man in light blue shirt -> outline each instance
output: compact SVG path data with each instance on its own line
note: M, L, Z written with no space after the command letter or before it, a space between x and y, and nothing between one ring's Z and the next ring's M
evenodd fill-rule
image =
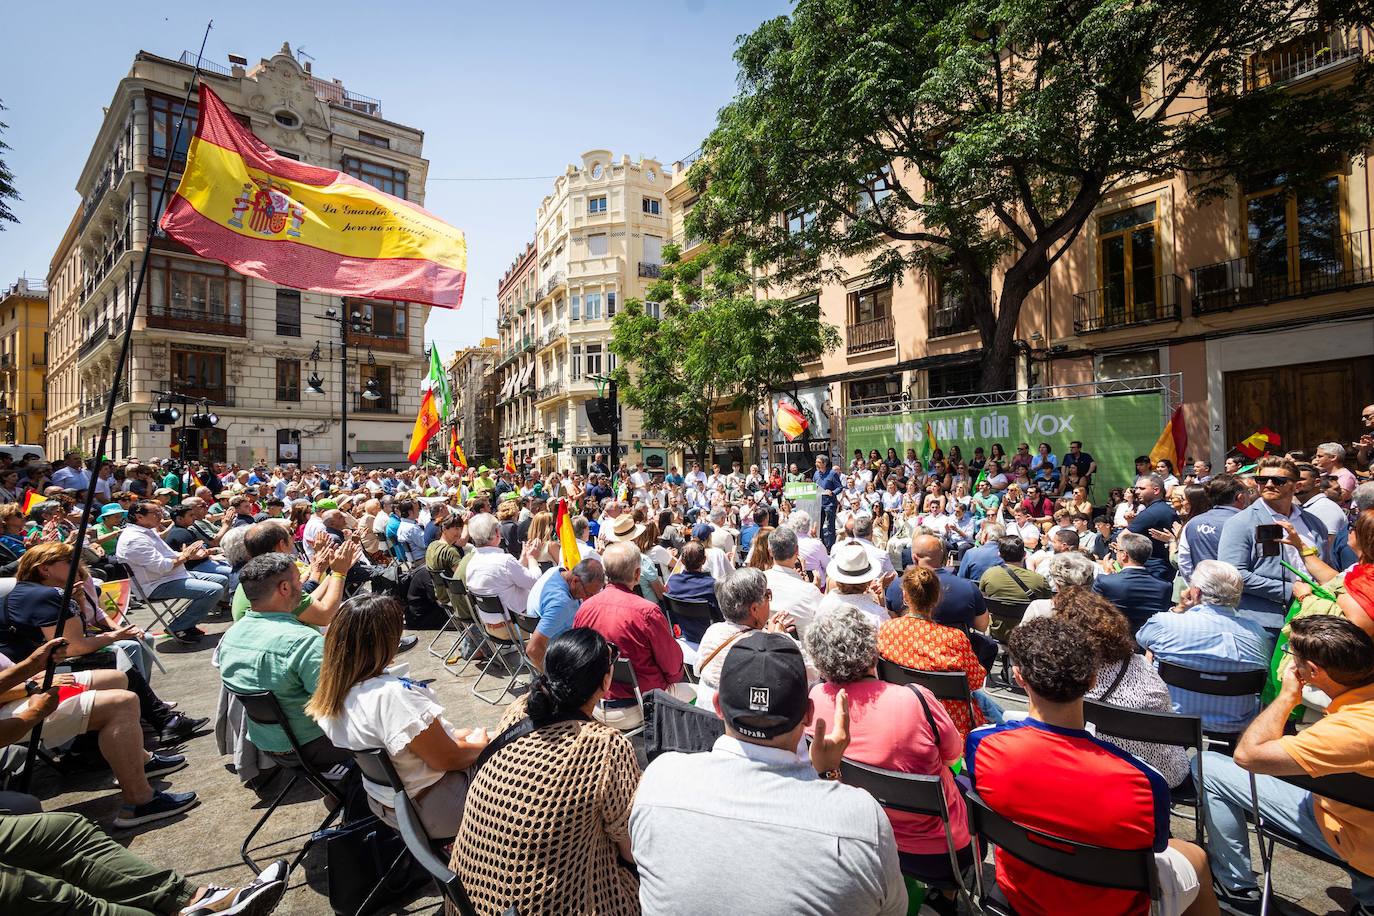
M538 618L539 622L526 647L527 654L535 665L542 670L542 661L550 641L573 626L573 620L583 600L600 592L605 584L605 573L601 561L595 558L587 558L570 570L555 566L546 571L530 590L526 607L526 615Z
M1167 661L1202 672L1225 673L1268 668L1274 648L1274 639L1259 622L1239 616L1236 607L1245 585L1238 571L1229 564L1215 559L1198 562L1180 603L1185 611L1158 613L1149 618L1137 633L1137 642L1158 661ZM1205 731L1232 734L1240 733L1259 712L1258 696L1215 696L1169 686L1169 690L1176 713L1200 716Z
M413 500L402 500L398 505L398 523L395 538L405 551L409 560L413 562L423 562L427 545L422 528L418 522L419 504Z

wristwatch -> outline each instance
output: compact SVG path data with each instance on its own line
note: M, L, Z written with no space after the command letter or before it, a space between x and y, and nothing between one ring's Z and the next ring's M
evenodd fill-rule
M1304 558L1320 554L1317 548L1308 546L1301 549L1300 552L1300 556Z
M34 695L42 692L42 687L40 683L32 678L24 682L24 688L27 696L34 696Z
M821 779L836 781L840 779L841 775L841 771L838 769L832 769L821 772L818 774Z

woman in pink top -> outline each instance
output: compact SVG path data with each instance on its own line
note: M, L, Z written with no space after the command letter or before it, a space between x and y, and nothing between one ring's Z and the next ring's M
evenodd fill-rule
M943 705L926 689L890 684L876 679L877 628L869 616L849 605L837 605L819 612L804 635L805 651L824 681L809 693L815 707L813 720L834 721L836 695L841 688L848 693L850 743L845 755L849 760L897 772L940 776L949 813L951 834L962 871L973 863L964 802L948 766L963 756L963 738ZM887 810L899 851L902 873L933 881L947 881L952 878L944 828L938 818ZM937 895L925 902L938 913L955 913L954 897Z

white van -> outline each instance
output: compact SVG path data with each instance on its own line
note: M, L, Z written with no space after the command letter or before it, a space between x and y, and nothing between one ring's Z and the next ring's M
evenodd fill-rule
M44 447L39 445L9 444L0 444L0 454L9 456L14 464L18 465L22 462L25 455L36 455L40 461L47 461Z

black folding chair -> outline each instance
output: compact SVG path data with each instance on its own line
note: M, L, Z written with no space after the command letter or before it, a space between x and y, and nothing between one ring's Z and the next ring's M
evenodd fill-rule
M508 694L513 694L522 673L527 673L531 681L539 674L526 654L521 633L533 633L537 621L532 622L523 615L509 613L498 597L470 594L479 611L501 616L509 631L509 637L497 636L482 623L483 630L491 649L491 657L482 668L478 677L471 687L472 694L479 699L494 705L502 702ZM502 690L493 697L479 688L480 683L499 665L502 670L498 677L503 675L507 678ZM510 658L511 654L516 658L513 667Z
M1074 841L1018 824L992 810L975 791L965 795L972 833L1027 864L1055 876L1090 886L1148 893L1151 913L1158 914L1161 894L1153 849L1119 850ZM983 892L981 870L975 870L980 900L985 909L995 916L1016 916L1015 911L1002 896ZM981 862L981 856L975 853L975 859Z
M443 840L438 843L428 835L399 775L384 749L371 749L353 753L364 780L373 784L391 789L395 794L394 808L398 829L407 847L393 861L384 877L369 893L356 912L360 914L368 912L368 908L377 890L386 885L393 873L404 864L407 853L423 866L435 881L442 896L453 904L462 916L476 916L476 912L457 875L450 871L440 857Z
M440 572L439 577L443 584L448 600L442 604L447 615L447 620L436 633L427 649L431 655L446 662L457 651L465 635L470 635L476 623L476 617L464 582L452 575ZM446 652L435 651L434 647L443 635L451 626L456 636L452 647Z
M284 732L292 751L290 757L276 753L275 758L282 767L291 771L291 778L278 794L246 837L241 846L241 858L256 874L262 871L248 853L251 842L296 783L303 778L319 791L331 809L312 835L329 827L344 810L345 799L336 786L305 758L300 745L278 700L271 691L244 692L234 691L226 685L226 689L238 700L250 720L260 725L279 727ZM287 874L297 866L311 846L312 839L308 839L290 865Z
M938 699L965 703L968 708L970 723L977 723L974 701L966 671L923 671L902 666L885 658L880 657L877 663L877 674L880 681L900 685L916 684L925 687Z
M1268 672L1262 668L1233 672L1205 672L1168 661L1156 660L1157 669L1161 678L1167 685L1201 694L1226 697L1251 696L1258 697L1267 682ZM1241 734L1204 730L1204 737L1230 751Z
M955 890L971 913L977 911L958 860L958 854L951 831L950 816L941 776L913 774L893 771L842 758L840 764L840 778L843 783L866 790L884 807L911 814L939 817L944 831L950 866L951 878L903 870L938 890Z
M1344 861L1319 851L1266 820L1260 813L1256 778L1253 772L1250 776L1252 815L1261 856L1263 876L1260 914L1266 916L1272 896L1272 863L1274 845L1280 844L1299 853L1342 868L1348 867ZM1353 773L1343 773L1314 778L1306 776L1289 776L1271 777L1307 790L1313 794L1366 811L1374 811L1374 779Z
M656 689L642 696L644 715L644 743L647 762L651 762L661 754L669 752L696 753L711 751L716 739L725 734L724 723L712 710L699 707L679 699L662 690Z
M1202 846L1204 841L1204 821L1201 803L1204 781L1202 754L1205 746L1200 717L1157 711L1131 709L1095 700L1084 700L1084 710L1086 721L1094 726L1099 735L1192 749L1196 751L1197 777L1194 786L1194 795L1190 798L1177 794L1172 795L1173 804L1192 807L1195 830L1195 841Z
M641 724L635 728L621 731L627 737L641 733L646 729L643 720L645 711L644 706L644 700L638 684L637 677L629 660L623 657L616 659L612 672L612 683L628 686L632 689L636 704L641 714ZM602 705L603 712L605 707L603 698Z
M1001 661L1000 686L1017 691L1010 669L1010 657L1006 648L1011 631L1020 624L1029 605L1029 601L1005 601L985 596L986 606L991 618L988 633L998 644L998 651Z
M664 595L668 608L668 618L670 626L675 625L681 627L683 620L693 620L708 626L712 623L724 621L723 615L717 610L713 610L709 602L676 598L670 595ZM693 678L699 677L699 673L695 671L695 666L691 666Z

